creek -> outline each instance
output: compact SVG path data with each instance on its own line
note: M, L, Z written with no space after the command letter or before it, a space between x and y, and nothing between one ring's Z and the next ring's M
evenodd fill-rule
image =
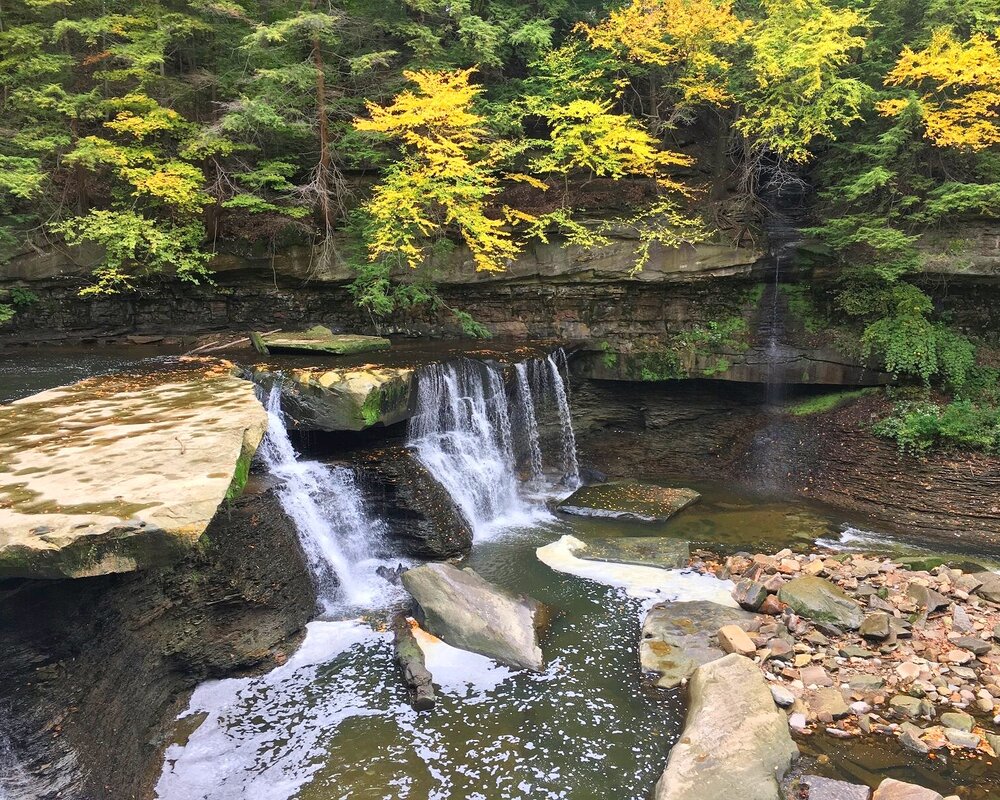
M899 543L866 522L827 508L719 483L678 481L678 476L636 475L642 480L689 486L703 493L701 501L664 524L653 525L622 520L567 517L551 509L580 483L565 358L550 355L518 362L506 371L494 361L460 358L421 367L416 409L407 434L407 446L446 490L474 532L473 548L464 563L503 588L530 595L554 608L554 620L542 645L547 664L543 673L518 672L436 640L426 642L427 663L439 689L438 705L430 714L412 711L395 666L386 620L404 594L386 575L398 565L414 563L398 554L382 522L367 511L363 488L347 465L306 449L284 426L278 386L264 397L270 425L259 461L280 483L279 500L296 528L317 590L318 608L300 646L281 666L261 675L209 681L198 686L172 732L154 795L162 800L306 800L392 798L511 800L518 798L647 798L684 723L683 692L655 689L642 677L635 653L643 611L652 600L684 599L701 590L714 591L714 579L697 577L657 593L553 571L539 560L534 551L568 533L580 539L625 536L667 536L721 553L806 549L817 542L835 548L893 552ZM830 759L829 774L843 778L859 774L857 746L816 744ZM33 391L60 375L115 365L70 359L27 381ZM882 747L883 774L904 778L916 775L912 758ZM12 374L15 367L0 360L0 374Z

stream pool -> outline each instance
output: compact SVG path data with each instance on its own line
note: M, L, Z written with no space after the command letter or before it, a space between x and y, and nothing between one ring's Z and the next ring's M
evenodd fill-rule
M651 535L676 537L717 553L826 547L890 553L920 549L920 542L901 543L899 536L869 532L865 520L849 519L836 510L774 496L746 493L730 485L692 484L671 475L664 485L688 485L702 492L702 499L662 526L543 513L531 527L497 526L491 536L477 540L466 563L495 584L537 598L555 609L554 619L542 645L547 667L540 673L513 671L435 640L426 642L428 665L439 687L437 708L423 714L412 711L393 660L391 636L385 629L389 608L374 608L362 618L321 618L310 623L304 642L284 665L264 675L207 682L198 687L172 733L155 795L162 800L366 800L378 798L508 800L535 798L642 800L649 797L684 722L684 692L655 689L640 673L637 651L641 618L651 598L548 568L534 551L568 533L578 538ZM889 775L949 792L963 785L962 800L1000 799L1000 779L992 768L966 760L950 764L919 762L890 741L851 743L812 737L799 743L811 772L872 784ZM0 401L6 401L109 369L155 369L163 353L152 348L60 349L54 355L28 349L0 355Z

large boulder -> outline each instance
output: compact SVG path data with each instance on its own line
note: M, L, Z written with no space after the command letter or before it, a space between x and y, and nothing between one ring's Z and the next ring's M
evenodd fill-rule
M622 481L583 487L561 502L557 508L565 513L581 516L631 519L644 522L664 522L700 498L700 493L684 488L669 488L632 481Z
M800 615L814 621L830 623L844 628L857 629L862 624L863 616L861 606L838 587L829 581L816 576L803 576L785 583L779 591L779 599Z
M488 582L469 568L461 569L447 563L430 563L405 571L402 576L402 582L420 608L423 628L452 646L482 654L509 666L539 671L545 666L537 637L549 618L545 606L532 598L514 595Z
M196 360L145 375L126 374L96 377L37 394L0 408L0 577L44 578L87 577L161 566L178 559L198 541L223 501L238 494L246 480L252 457L267 427L267 416L249 383L233 376L228 362Z
M655 789L655 800L781 800L779 782L799 752L791 739L785 714L776 708L770 690L758 667L743 656L732 654L698 667L690 681L690 701L685 726L679 741L671 750L666 767Z
M327 353L335 355L347 355L386 350L391 347L391 340L382 337L348 334L336 334L326 327L319 324L308 329L299 331L281 331L265 334L254 332L250 334L251 341L255 349L262 354L267 355L271 353Z
M411 402L414 370L409 367L390 367L362 366L335 369L309 368L282 370L270 365L257 365L246 371L251 380L268 388L276 383L280 385L282 410L288 427L299 430L344 431L358 431L375 426L388 426L408 419L412 414Z
M405 554L424 559L442 560L467 554L471 548L473 535L469 524L443 486L437 482L408 449L399 446L361 453L355 457L354 465L372 514L384 521L391 536Z

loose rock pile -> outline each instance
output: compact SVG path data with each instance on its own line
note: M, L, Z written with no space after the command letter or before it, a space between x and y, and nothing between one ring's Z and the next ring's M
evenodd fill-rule
M911 571L892 561L856 555L797 555L786 549L773 555L733 555L722 562L695 558L693 567L737 582L732 596L744 609L767 615L746 627L750 645L731 629L720 631L719 642L722 649L747 655L760 665L777 705L786 711L791 729L805 735L819 729L846 739L864 734L893 734L912 752L928 755L945 750L993 760L1000 749L1000 576L990 572L968 572L943 566L927 571Z

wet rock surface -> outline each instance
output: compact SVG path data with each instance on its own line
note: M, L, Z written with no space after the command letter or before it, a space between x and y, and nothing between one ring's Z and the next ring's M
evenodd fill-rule
M690 703L681 739L671 750L666 767L655 791L655 800L731 800L736 797L746 800L781 800L779 782L799 752L791 738L784 714L776 709L770 691L758 667L746 657L732 654L698 667L690 681Z
M486 581L469 568L461 569L445 563L429 563L406 571L402 576L403 584L419 606L422 627L452 646L485 655L503 664L521 669L542 670L544 662L538 638L548 619L547 609L537 601L527 597L514 595Z
M745 611L725 607L709 601L664 602L653 606L645 617L642 627L639 650L640 664L644 672L654 674L656 685L665 688L673 688L687 680L700 665L722 658L725 654L716 637L716 633L722 626L731 625L751 627L759 618Z
M255 382L267 388L278 383L282 393L282 408L288 428L306 431L359 431L376 426L385 427L408 419L412 412L412 396L414 369L407 367L378 366L374 365L335 368L315 367L283 370L276 366L264 364L248 368L245 372Z
M666 569L687 567L690 557L690 547L686 541L664 537L623 537L605 538L587 538L576 554L581 559L659 567Z
M170 567L83 580L0 582L0 705L18 762L44 785L34 800L64 797L127 800L150 797L161 768L165 733L186 703L187 692L203 680L276 667L294 650L296 635L315 613L315 594L294 529L272 491L252 479L245 493L215 515L201 546Z
M250 384L233 376L230 363L208 359L179 362L167 369L139 375L123 374L96 377L37 394L0 408L0 577L44 578L89 577L161 566L177 560L196 544L225 497L239 492L249 470L250 462L266 428L267 417Z
M691 489L663 487L631 481L621 481L587 486L579 489L556 506L558 511L574 515L635 520L643 522L665 522L682 510L699 499L700 495Z
M413 557L440 560L466 555L472 547L472 530L448 493L430 474L409 449L402 446L358 453L353 461L366 499L374 515L384 521L389 533L405 554Z

